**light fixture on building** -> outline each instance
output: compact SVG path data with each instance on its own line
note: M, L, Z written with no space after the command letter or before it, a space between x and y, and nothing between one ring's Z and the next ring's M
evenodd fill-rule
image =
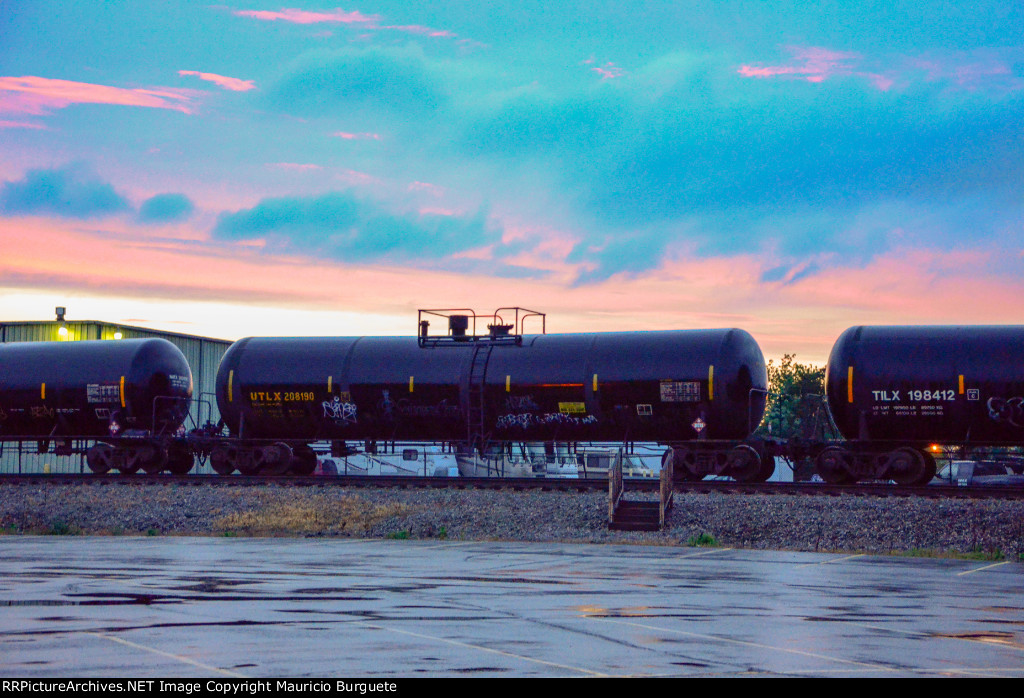
M113 336L114 340L119 340L123 338L123 333L119 330L115 331L115 332Z
M66 307L60 306L55 307L56 320L61 323L58 332L60 339L66 339L68 335L68 330L65 324Z

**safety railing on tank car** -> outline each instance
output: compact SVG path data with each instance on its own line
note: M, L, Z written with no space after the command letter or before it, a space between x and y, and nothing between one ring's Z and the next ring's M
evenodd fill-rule
M167 396L156 396L153 401L151 424L153 428L153 435L180 435L198 428L201 418L204 405L206 406L209 422L212 417L212 404L202 398L186 398ZM182 413L181 427L175 427L173 433L166 431L167 426L177 421L174 415L175 409L180 409ZM192 406L196 406L196 414L193 415ZM158 422L158 414L161 418Z
M539 334L546 334L546 314L520 307L503 307L488 315L479 315L471 308L425 309L418 310L417 338L420 347L453 346L470 346L483 343L494 344L521 344L525 329L526 321L532 318L539 318L541 326ZM430 334L430 320L424 318L443 318L447 323L447 334ZM489 320L486 334L478 333L477 319L482 321ZM511 317L506 321L505 316L511 313Z
M760 425L760 421L763 420L765 410L762 410L762 416L756 425L753 423L754 403L754 397L755 393L759 394L763 394L765 402L765 406L767 406L769 391L765 389L751 388L748 393L748 420L747 433L752 434Z

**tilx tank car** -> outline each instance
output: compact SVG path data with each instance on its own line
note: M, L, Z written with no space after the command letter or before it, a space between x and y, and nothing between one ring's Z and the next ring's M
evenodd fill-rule
M310 472L317 464L309 443L314 440L459 442L481 450L489 443L564 441L606 442L653 441L677 445L676 469L695 479L711 472L756 480L766 472L756 449L740 444L758 425L764 412L767 379L763 354L754 339L740 329L521 336L514 341L479 341L471 336L441 343L421 342L415 337L249 338L238 341L224 355L217 375L217 404L233 437L212 447L211 464L220 473Z
M184 422L192 392L192 375L186 359L178 348L166 340L155 338L111 341L21 342L0 344L0 440L52 440L67 447L73 439L98 440L87 452L87 463L94 472L104 473L114 468L129 473L141 469L156 471L167 468L175 472L187 472L193 465L192 455L182 441L174 444L168 437L176 433Z
M935 462L928 449L932 444L957 445L1024 445L1024 326L859 326L848 329L838 339L829 358L826 375L826 391L830 413L847 442L827 447L816 459L819 472L825 480L838 483L867 479L890 479L902 484L924 484L935 475Z

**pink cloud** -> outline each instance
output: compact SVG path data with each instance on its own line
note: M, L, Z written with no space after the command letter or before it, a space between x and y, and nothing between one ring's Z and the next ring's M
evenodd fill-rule
M242 80L237 78L228 77L210 73L181 70L177 74L184 76L196 76L203 80L209 81L225 89L233 91L246 91L255 89L255 85L253 81Z
M5 121L0 119L0 129L9 128L20 128L40 130L48 130L46 126L31 122Z
M595 66L596 60L592 57L582 61L582 64L592 66L590 70L600 75L603 80L614 79L620 77L626 72L611 61L607 62L601 66Z
M192 95L187 91L164 88L159 90L141 89L128 89L95 84L30 76L16 77L0 77L0 112L43 114L75 104L105 104L166 109L178 111L188 114L192 113Z
M439 30L428 27L418 25L390 26L380 26L379 28L400 31L432 37L447 38L455 38L457 35L446 30Z
M381 140L381 136L379 134L366 132L361 133L343 132L336 132L330 135L347 140Z
M462 215L466 212L453 209L437 207L421 207L418 211L420 215L435 215L451 217Z
M308 257L271 254L256 241L240 244L210 239L199 230L188 239L155 238L124 220L108 220L92 229L91 224L22 216L15 221L18 234L2 235L4 254L0 256L0 276L6 289L29 289L50 294L85 293L143 300L170 299L177 304L175 320L193 317L180 309L186 300L226 304L208 326L194 330L212 336L225 336L226 316L248 315L245 325L231 332L235 336L258 334L266 327L294 327L295 306L303 306L309 333L336 322L337 288L359 288L346 307L353 315L344 325L346 334L368 333L360 323L385 314L396 322L384 334L413 332L414 307L473 307L485 313L510 303L547 312L548 332L566 332L741 327L751 332L770 358L796 352L799 361L823 364L837 335L854 324L918 324L1015 323L1024 315L1024 279L977 272L991 268L992 254L982 251L896 250L861 268L832 268L785 283L758 281L773 263L756 254L701 259L682 254L644 275L617 275L599 284L573 286L572 266L563 262L575 242L569 232L532 228L506 229L509 239L536 243L515 260L526 268L551 269L549 275L525 283L520 279L502 279L488 273L468 274L426 269L410 270L385 264L357 265ZM461 253L463 259L490 260L497 250L486 246ZM15 306L10 290L0 294L0 308ZM977 298L1000 298L1000 303L979 304Z
M427 193L436 198L444 196L445 192L444 188L430 183L415 181L408 185L407 190L410 191L421 191Z
M1024 89L1024 80L1014 73L1011 64L1019 61L1021 57L1020 52L1002 51L979 51L977 52L960 52L944 56L931 56L913 59L909 63L912 68L926 73L926 79L933 81L949 81L962 88L970 90L982 88L1013 90Z
M1021 53L1018 49L1003 49L957 52L947 55L919 57L886 57L887 68L885 73L865 69L860 54L834 51L818 47L788 47L794 61L779 65L741 65L737 71L741 76L753 78L786 78L818 83L834 76L851 76L868 80L877 90L887 91L897 83L922 78L929 81L945 81L952 85L968 90L983 89L1010 91L1024 89L1024 80L1013 73L1012 64L1019 61Z
M453 260L454 259L490 260L494 258L494 253L495 245L493 244L487 246L463 251L452 255Z
M597 73L604 79L614 79L620 77L624 74L623 70L612 63L608 62L603 66L592 68L592 71Z
M419 25L382 25L376 24L382 19L380 15L365 15L357 11L347 12L339 8L328 12L316 12L292 8L275 11L242 10L233 11L233 15L248 17L265 21L282 21L300 24L335 23L348 24L362 24L371 29L381 29L398 31L436 38L454 38L458 36L452 32Z
M358 186L378 185L382 183L381 179L373 175L360 171L349 169L345 169L334 175L337 179L351 185Z
M848 75L855 74L848 62L861 58L859 54L847 52L840 52L818 47L792 47L788 49L796 62L787 65L763 66L742 65L737 72L746 77L763 78L781 76L791 76L811 82L821 82L834 75Z
M346 12L338 8L330 12L315 12L298 9L284 9L277 11L240 10L232 12L234 15L248 17L265 21L275 21L279 20L299 24L332 23L342 23L346 24L359 23L373 23L381 18L377 15L364 15L358 11Z

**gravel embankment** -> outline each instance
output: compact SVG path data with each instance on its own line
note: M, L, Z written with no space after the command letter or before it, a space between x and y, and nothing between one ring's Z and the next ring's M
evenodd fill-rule
M74 486L0 485L0 529L9 534L185 535L392 537L687 545L704 533L720 545L745 548L882 553L914 551L961 554L973 552L998 553L1016 561L1024 552L1024 502L995 500L952 500L892 497L677 494L667 530L650 533L618 532L607 530L607 494L527 491L232 487L209 487L190 485Z

